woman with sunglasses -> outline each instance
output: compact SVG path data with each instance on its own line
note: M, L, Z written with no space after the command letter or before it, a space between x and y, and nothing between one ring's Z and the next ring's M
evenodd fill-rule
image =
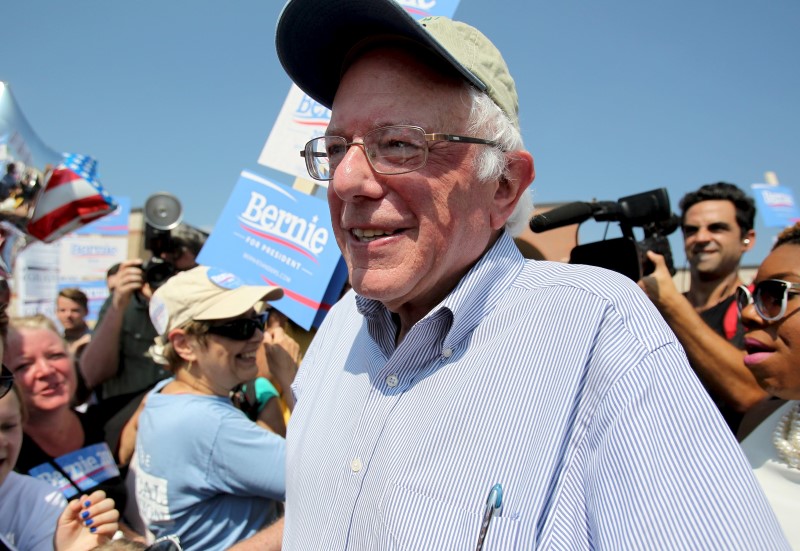
M795 549L800 549L800 222L782 232L770 253L759 267L752 292L745 286L739 287L737 297L742 322L746 329L745 338L746 355L744 361L764 389L778 399L769 401L780 407L759 424L742 442L742 446L790 542Z
M285 441L279 436L255 424L231 403L230 393L238 385L257 375L256 354L262 346L264 317L260 315L264 301L278 299L284 294L278 287L244 285L236 276L218 269L200 266L173 276L156 291L150 301L150 316L159 335L154 352L166 360L174 377L158 384L148 395L138 421L135 461L137 506L150 532L157 537L176 534L186 550L223 550L277 519L285 491L284 476Z

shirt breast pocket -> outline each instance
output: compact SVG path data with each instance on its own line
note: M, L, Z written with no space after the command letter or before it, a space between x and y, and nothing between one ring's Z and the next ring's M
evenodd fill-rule
M476 549L482 518L483 504L487 498L476 496L476 505L471 511L456 503L449 503L395 484L386 491L379 507L380 533L376 535L380 544L379 549L389 551L408 551L424 549L451 550L472 550ZM492 519L483 547L484 551L517 549L521 521L519 514L507 510Z

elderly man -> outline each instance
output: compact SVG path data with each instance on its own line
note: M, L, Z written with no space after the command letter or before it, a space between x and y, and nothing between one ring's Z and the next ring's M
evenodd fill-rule
M688 365L680 344L638 287L621 276L598 268L524 260L505 228L534 176L532 158L520 142L515 85L498 50L475 28L438 17L414 21L392 0L291 0L284 9L277 30L277 51L286 71L305 92L333 110L326 136L310 141L303 152L312 178L329 180L328 195L334 232L348 266L353 289L330 312L306 355L293 385L297 401L287 433L287 496L283 549L455 549L610 548L787 548L779 528L738 447ZM263 548L278 529L266 530L251 548Z

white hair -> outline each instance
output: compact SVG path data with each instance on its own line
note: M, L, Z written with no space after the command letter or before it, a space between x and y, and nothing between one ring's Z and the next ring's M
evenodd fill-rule
M508 117L486 93L469 86L469 92L472 105L468 121L468 131L471 135L484 137L497 143L500 147L490 147L482 148L481 152L475 159L475 167L478 179L482 182L495 181L502 177L507 177L508 161L505 152L523 150L524 146L520 131ZM533 211L533 201L530 189L525 191L520 198L513 212L505 224L506 229L512 237L519 236L528 225L530 216Z

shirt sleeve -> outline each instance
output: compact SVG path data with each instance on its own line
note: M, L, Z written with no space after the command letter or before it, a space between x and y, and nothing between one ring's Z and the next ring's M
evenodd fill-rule
M596 549L643 549L647 548L704 549L786 549L782 533L737 443L691 370L673 368L686 362L678 346L673 344L658 348L618 381L604 398L586 432L584 453L567 472L568 486L585 489L586 510L590 511L587 528ZM546 538L575 537L578 531L554 521ZM561 506L570 510L578 504L565 499ZM746 516L742 514L742 504L749 504ZM580 495L569 491L562 496Z

